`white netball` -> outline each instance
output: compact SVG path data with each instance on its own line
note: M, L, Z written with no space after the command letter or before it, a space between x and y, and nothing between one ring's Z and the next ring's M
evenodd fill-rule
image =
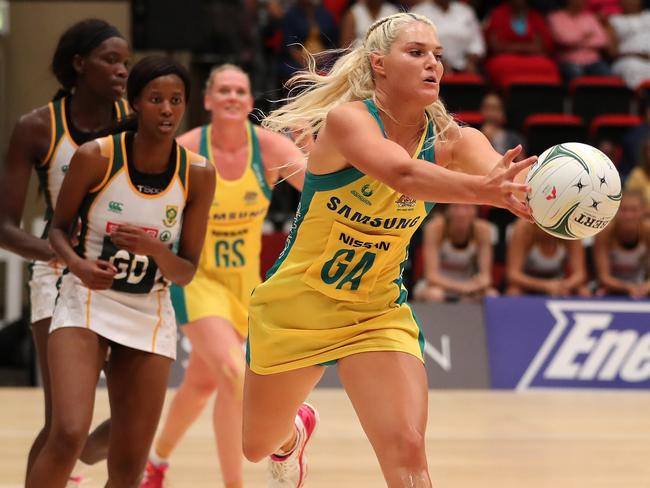
M536 224L548 233L563 239L580 239L595 235L607 226L617 212L622 195L621 182L617 169L609 158L599 150L586 144L572 142L557 145L549 148L540 155L538 161L530 168L526 181L531 187L531 192L526 196Z

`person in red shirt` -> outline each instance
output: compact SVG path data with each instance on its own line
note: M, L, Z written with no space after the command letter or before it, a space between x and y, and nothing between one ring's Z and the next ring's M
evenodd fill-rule
M500 88L504 88L513 77L524 75L550 75L559 78L559 73L556 65L549 57L553 50L553 42L551 34L544 18L540 13L528 7L528 0L507 0L495 8L487 19L485 33L490 55L485 65L486 72L494 84Z

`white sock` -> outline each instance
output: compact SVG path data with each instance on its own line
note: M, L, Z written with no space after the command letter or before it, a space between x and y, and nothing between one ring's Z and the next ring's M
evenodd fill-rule
M163 458L159 456L154 448L151 452L149 458L150 462L156 466L160 466L162 464L168 464L168 458Z

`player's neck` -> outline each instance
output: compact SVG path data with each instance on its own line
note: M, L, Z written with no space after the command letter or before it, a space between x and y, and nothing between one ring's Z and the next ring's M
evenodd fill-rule
M162 138L153 136L145 131L138 131L135 135L133 145L133 163L137 170L144 173L159 173L165 170L169 163L170 154L174 143L174 138Z
M70 112L70 116L76 128L85 132L95 132L109 126L113 120L113 103L108 101L104 98L100 98L91 93L86 90L82 90L77 89L71 99L69 108Z
M227 152L233 152L238 150L248 144L248 135L245 121L213 121L211 132L211 143L214 148L220 151Z
M423 107L415 105L409 105L397 100L392 99L378 91L376 95L376 103L386 131L391 137L400 138L404 136L409 136L415 133L420 133L424 124L426 119Z

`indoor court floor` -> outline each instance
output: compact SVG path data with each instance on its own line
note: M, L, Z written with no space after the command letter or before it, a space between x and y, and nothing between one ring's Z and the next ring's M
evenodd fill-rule
M650 394L633 392L591 391L537 391L520 393L492 391L446 391L430 392L429 425L426 440L432 478L435 488L650 488ZM307 488L365 488L385 486L377 463L344 392L338 389L317 389L309 399L320 411L321 423L308 452L311 462ZM0 488L21 487L26 456L30 444L42 420L42 393L37 389L7 389L0 389ZM198 421L194 424L173 456L168 478L170 488L217 488L221 486L209 412L207 408ZM264 487L264 465L246 463L245 480L247 487ZM100 488L105 480L105 463L99 463L89 474L92 479L82 488ZM101 421L108 413L106 391L99 389L94 420Z

